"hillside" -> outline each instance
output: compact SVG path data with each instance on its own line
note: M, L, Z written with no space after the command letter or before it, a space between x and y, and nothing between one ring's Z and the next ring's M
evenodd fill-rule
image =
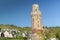
M57 27L47 27L43 26L43 30L45 35L47 39L52 38L60 38L60 27L55 26ZM31 27L26 27L28 26L24 27L19 27L15 25L11 25L7 24L5 25L1 24L0 27L0 29L13 29L18 30L22 32L27 31L30 33L31 33Z
M19 27L15 25L4 24L0 24L0 29L11 29L18 30L22 32L26 31L24 30L31 31L31 28L29 27L22 27L24 28L20 27Z
M22 28L15 25L11 25L7 24L3 25L5 24L0 24L0 29L11 29L20 30L18 29Z

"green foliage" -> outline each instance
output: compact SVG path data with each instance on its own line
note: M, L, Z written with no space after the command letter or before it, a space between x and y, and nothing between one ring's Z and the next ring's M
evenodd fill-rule
M47 39L51 38L60 38L60 27L56 26L57 27L44 27L44 31L45 35L47 38ZM59 40L60 40L60 39L59 39Z
M59 30L56 34L56 38L58 38L60 40L60 32Z
M24 38L22 37L18 38L0 38L0 40L24 40Z

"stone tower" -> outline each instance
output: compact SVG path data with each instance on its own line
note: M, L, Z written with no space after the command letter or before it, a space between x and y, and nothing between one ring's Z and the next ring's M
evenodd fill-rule
M39 5L38 4L34 4L32 7L31 18L32 16L32 40L44 40L43 31L41 18L41 13L39 9Z

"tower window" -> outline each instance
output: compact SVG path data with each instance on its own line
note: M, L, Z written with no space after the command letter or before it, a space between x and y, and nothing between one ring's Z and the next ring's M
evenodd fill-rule
M39 20L38 22L38 28L39 26Z

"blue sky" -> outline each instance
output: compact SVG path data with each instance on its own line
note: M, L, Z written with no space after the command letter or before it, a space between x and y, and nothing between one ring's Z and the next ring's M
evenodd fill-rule
M32 9L32 5L34 4L38 4L41 12L42 12L42 25L47 26L60 26L60 0L0 0L0 24L12 24L23 27L24 26L31 26L31 14L30 16Z

